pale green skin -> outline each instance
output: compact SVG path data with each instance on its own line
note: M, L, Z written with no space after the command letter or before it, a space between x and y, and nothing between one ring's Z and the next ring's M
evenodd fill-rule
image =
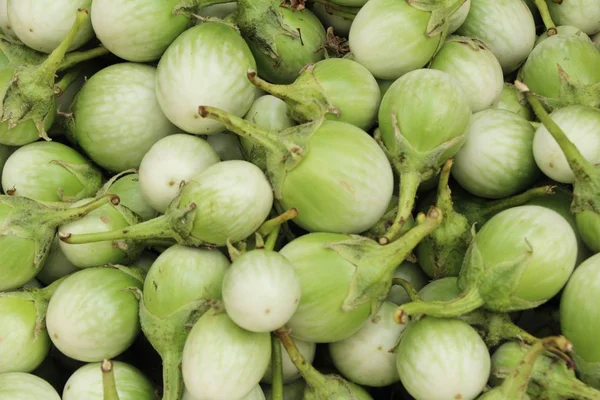
M475 399L486 385L490 372L491 362L487 347L475 329L466 323L456 319L441 319L426 317L421 320L411 323L403 334L399 345L396 351L396 365L403 385L413 397L419 400Z
M244 158L242 154L240 143L238 136L230 132L225 131L217 134L208 135L206 139L222 161L235 160L243 160Z
M216 313L210 310L198 320L188 335L183 352L182 363L183 376L185 385L191 396L207 399L237 399L249 394L260 381L270 361L271 353L271 339L269 333L253 333L245 330L236 325L225 313Z
M491 51L482 42L451 35L432 60L429 68L446 72L459 82L468 98L472 112L477 112L489 108L499 100L504 84L503 72L499 62Z
M267 1L273 4L267 7L275 7L274 12L280 15L276 17L271 17L272 11L267 11L257 17L264 25L258 24L254 21L247 20L243 17L238 17L237 22L243 37L247 42L255 58L257 67L261 77L273 83L284 84L292 83L299 75L301 70L308 64L318 62L325 57L326 32L319 19L309 10L296 11L286 7L280 7L278 3ZM256 39L257 32L262 35L266 35L274 44L273 48L277 54L277 58L272 58L264 48L260 41ZM256 6L253 0L238 0L238 12L254 8L264 8L264 5ZM302 40L287 33L284 29L296 32L300 30ZM283 23L285 28L273 25ZM260 0L255 3L266 3L265 0Z
M292 221L303 228L312 232L357 233L364 232L376 224L386 211L393 192L393 173L385 154L374 139L361 129L349 124L333 121L325 121L310 138L308 149L303 158L286 176L282 186L280 203L284 209L297 208L298 216Z
M454 164L451 170L452 175L463 188L476 196L491 199L501 199L521 192L530 187L541 174L533 155L533 144L535 129L531 123L524 118L510 111L489 109L481 111L473 115L468 129L465 143L455 156Z
M96 164L109 171L118 172L133 168L138 168L145 153L160 139L178 130L170 123L161 110L155 92L156 68L147 65L128 63L120 63L105 68L91 77L82 88L71 108L73 115L68 121L68 133Z
M594 0L563 0L562 4L558 4L551 0L547 0L548 7L552 18L555 24L560 25L570 25L578 28L589 35L600 32L600 4Z
M220 246L226 245L228 238L233 243L245 239L254 233L267 218L273 204L273 196L272 189L264 173L257 167L248 162L239 160L233 160L214 164L190 180L178 199L179 209L183 209L192 203L196 204L192 230L192 235L197 239Z
M557 65L558 63L571 79L585 85L591 85L600 82L600 69L596 67L600 62L600 52L588 39L575 35L555 35L538 44L530 54L521 71L523 81L531 91L539 95L550 98L560 98L561 81Z
M23 146L14 152L8 159L2 171L2 187L5 193L11 189L16 189L14 195L24 196L39 201L57 202L62 201L75 201L94 196L100 187L102 182L101 172L80 154L76 150L57 142L40 141ZM78 177L57 161L76 166L87 166L89 172Z
M322 23L325 28L332 27L336 36L344 37L348 37L349 32L352 24L352 20L330 13L325 5L318 3L314 3L311 5L311 9L316 16L320 19Z
M58 235L56 235L53 241L47 258L39 272L35 278L45 285L48 285L57 280L71 273L79 270L79 268L69 261L61 250Z
M79 271L65 279L56 290L49 303L46 318L47 329L53 343L60 352L73 359L86 362L97 362L115 357L125 351L134 341L140 331L138 311L138 301L130 288L142 289L142 283L128 274L117 269L102 267Z
M419 290L426 285L429 280L419 265L408 261L404 261L399 265L394 273L394 278L401 278L407 281L417 290ZM396 285L391 288L386 300L397 305L408 303L410 300L405 290L400 285Z
M221 287L223 279L230 263L228 259L219 251L177 245L173 245L163 252L152 265L144 282L144 303L149 312L160 318L166 318L180 308L191 302L202 298L215 300L221 298Z
M400 132L416 151L425 152L432 150L446 142L464 134L467 128L471 116L471 112L468 99L457 82L449 75L440 71L423 69L410 72L394 82L387 92L382 101L379 111L379 124L382 138L387 148L394 153L403 149L396 149L395 133L391 116L395 112ZM453 156L460 146L453 147L446 156ZM419 98L419 102L415 102L415 96Z
M260 385L257 385L250 393L238 400L265 400L265 395ZM183 396L181 400L197 400L197 398L191 396L188 391L184 389L184 391ZM285 400L288 400L286 396L284 395Z
M304 392L306 385L304 380L300 379L293 383L284 385L283 388L284 400L303 400L304 396ZM272 386L264 387L264 392L266 400L272 400Z
M155 400L158 398L154 387L148 378L144 376L142 372L130 365L119 361L113 361L113 371L115 379L116 389L120 400ZM62 395L62 400L78 400L82 399L91 400L104 400L102 377L101 362L84 365L72 374L66 383Z
M427 37L426 32L431 14L414 8L405 1L387 0L371 0L360 9L351 26L349 36L349 45L355 60L365 66L378 79L396 79L405 74L416 69L424 67L433 55L440 42L440 35Z
M0 374L0 398L14 400L30 400L34 399L55 400L61 400L59 395L51 385L43 379L29 373L15 372Z
M520 115L529 121L535 121L535 116L524 95L516 89L514 85L509 83L505 83L500 97L497 103L490 108L510 111Z
M407 325L397 324L394 320L394 313L397 307L394 303L384 302L375 317L369 319L357 333L344 340L329 344L329 353L336 368L343 376L357 384L373 387L384 387L399 381L398 371L396 367L396 355L390 350L394 349Z
M175 15L171 12L180 1L176 0L156 1L150 2L143 0L94 0L91 9L91 21L97 36L106 48L112 53L128 61L144 62L157 60L178 35L186 29L189 23L189 19L181 15Z
M453 33L460 28L460 27L465 21L467 17L470 10L471 4L471 0L465 0L461 7L451 15L449 19L449 23L448 34L452 34Z
M0 291L2 291L19 288L35 276L38 270L34 267L34 258L37 249L33 240L12 235L8 236L0 236L0 257L1 261L0 266ZM1 207L0 209L0 217L3 213Z
M561 297L560 312L561 331L572 344L576 356L575 360L579 371L582 375L582 380L594 387L600 389L600 349L597 344L597 340L600 333L600 311L597 306L600 299L600 255L596 254L585 261L576 269L568 283Z
M294 266L296 274L301 284L302 295L299 306L287 325L291 330L290 334L295 338L316 343L325 343L336 342L347 338L357 332L370 315L371 305L367 303L360 305L353 310L346 312L341 309L349 290L350 282L356 269L354 265L344 259L333 250L324 248L325 244L350 239L347 235L328 233L312 233L298 238L289 243L281 249L280 253L290 261Z
M46 53L51 53L63 40L73 25L76 13L79 8L90 10L93 0L36 0L32 1L14 0L6 0L8 19L11 28L22 43L35 50ZM87 19L83 24L68 51L76 50L88 42L94 35L91 20Z
M327 119L349 123L367 131L371 128L376 119L381 97L381 93L378 83L369 70L357 62L347 59L332 58L315 63L313 73L316 80L329 102L339 109L341 116L330 113L326 114Z
M70 244L60 240L59 244L62 251L65 256L71 263L80 268L86 268L99 266L107 264L119 264L129 260L133 250L140 247L133 243L128 243L128 252L114 245L116 241L106 241L93 243L79 244ZM61 225L58 229L59 233L73 233L71 234L104 232L128 227L137 221L127 219L118 208L109 204L101 207L89 213L85 216L75 221ZM87 203L91 199L85 199L79 202L74 203L74 207Z
M450 301L455 299L460 296L461 293L457 285L458 277L446 277L438 279L432 281L421 289L418 293L419 297L424 301Z
M138 173L126 175L116 180L107 191L107 193L117 195L120 200L120 205L126 207L138 215L144 221L151 219L157 216L159 213L150 206L143 196L140 185Z
M559 292L568 280L575 266L577 255L577 240L574 232L570 225L561 215L554 211L544 207L527 205L515 207L504 211L491 218L481 229L477 234L476 241L486 268L493 268L503 263L511 263L523 256L530 248L527 243L531 246L532 251L518 280L518 284L510 296L535 303L547 301Z
M481 0L472 0L469 13L465 21L456 32L461 35L477 38L483 41L497 58L505 74L515 71L525 60L533 48L536 38L535 22L530 10L522 0L499 0L495 1Z
M256 249L245 253L235 260L225 274L222 287L223 302L227 313L234 322L241 327L252 332L271 332L285 325L297 309L301 296L300 280L296 277L293 265L283 256L277 252L260 249Z
M38 128L32 119L28 119L19 123L13 128L8 128L8 122L4 122L0 123L0 144L11 146L22 146L36 141L40 139ZM44 131L48 131L54 122L56 113L55 112L55 104L53 104L49 107L49 111L43 121ZM12 73L7 75L12 79ZM0 84L4 84L5 82L0 81Z
M284 384L289 384L293 382L302 381L300 372L298 370L291 360L288 353L280 342L280 344L282 351L282 366L283 380ZM316 347L315 343L303 341L298 339L294 339L294 343L307 363L312 364L315 357ZM270 363L260 383L265 383L272 384L272 363Z
M156 95L161 108L166 116L183 131L194 134L207 134L218 133L224 130L224 126L220 122L207 118L201 118L198 113L198 106L214 106L240 117L247 112L255 98L258 90L247 78L248 69L256 70L256 64L248 45L234 28L219 22L206 22L187 30L174 41L165 52L158 65L156 77Z
M256 99L244 117L246 120L250 121L259 127L271 132L280 132L297 124L288 115L289 109L286 103L282 100L274 96L267 94ZM266 158L266 150L261 146L245 138L240 137L241 146L245 159L253 163L263 170L267 169Z
M567 25L556 26L557 33L555 34L562 35L573 35L581 37L585 39L589 39L589 36L579 29L573 26ZM548 38L547 30L541 34L536 40L535 47L540 43Z
M596 253L600 252L600 216L597 212L590 210L586 210L577 213L575 216L577 227L582 239L589 249Z
M30 372L36 369L46 357L50 349L51 343L46 329L41 329L36 338L35 335L37 313L33 301L16 297L0 297L0 360L0 373L11 372Z
M4 166L6 162L10 156L17 148L0 144L0 174L2 173Z

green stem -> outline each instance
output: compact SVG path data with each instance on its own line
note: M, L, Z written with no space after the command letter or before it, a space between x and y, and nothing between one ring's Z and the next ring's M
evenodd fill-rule
M562 380L551 380L548 387L550 392L555 393L566 399L583 400L591 400L600 399L600 391L585 384L577 379L573 378L565 382Z
M436 206L441 209L446 217L450 215L455 213L451 192L449 185L449 179L450 173L454 160L452 159L448 159L442 168L440 172L437 193Z
M306 361L296 346L291 337L288 330L286 328L282 328L275 331L274 333L282 343L292 362L299 371L308 385L318 390L322 390L326 391L328 388L326 377L314 368L311 364Z
M228 130L241 136L263 147L269 152L277 154L285 151L285 146L283 146L275 133L269 132L255 125L250 122L219 109L214 107L206 106L199 106L198 112L202 118L209 118L221 122Z
M75 21L67 35L55 50L54 49L41 65L35 70L36 77L41 80L51 79L54 82L54 76L63 61L66 53L84 24L89 19L89 14L87 10L81 8L77 10Z
M218 4L231 3L233 0L181 0L173 10L173 13L188 16L192 13L198 12L202 8Z
M596 171L594 165L584 157L578 149L568 138L562 129L551 118L539 99L532 93L526 85L519 81L515 81L515 87L525 94L529 103L533 109L536 115L556 141L563 152L571 169L576 177L579 181L591 180L592 177L596 175Z
M55 85L55 92L57 96L60 96L72 83L76 81L81 71L80 69L73 69L65 74Z
M78 207L71 207L53 210L45 217L47 218L45 222L56 226L79 219L91 212L107 204L118 205L120 200L116 195L110 194L96 199Z
M298 214L297 209L292 208L279 215L278 216L266 221L261 225L257 231L261 236L267 236L271 234L275 229L279 227L284 223L295 218Z
M505 340L512 339L517 339L528 344L534 344L540 341L540 340L518 326L514 324L508 315L488 312L484 312L488 317L488 321L487 325L488 329L488 336L492 341L495 346Z
M173 231L169 224L168 216L164 215L126 228L103 232L80 234L75 234L67 233L59 236L62 241L71 244L79 244L99 242L126 239L142 240L157 239L167 239L173 237Z
M503 199L487 203L485 207L480 209L472 215L468 215L469 221L476 221L481 224L492 216L500 212L510 208L522 205L531 200L538 197L554 194L555 186L548 185L531 189L518 195Z
M394 317L397 323L401 324L405 324L410 316L418 314L426 314L434 317L447 318L456 317L471 312L484 305L484 301L476 288L473 288L452 301L434 301L426 302L422 301L407 303L398 307Z
M411 215L415 200L416 193L421 182L421 175L417 172L409 172L401 174L400 179L400 190L398 206L398 213L397 213L393 223L383 237L379 239L380 244L385 245L397 239L404 225Z
M272 335L271 341L272 353L271 363L272 367L272 400L284 400L283 393L283 381L282 358L282 354L280 342L276 335Z
M394 278L392 282L392 285L396 286L400 286L405 290L411 301L415 302L417 301L421 301L421 299L418 294L417 290L411 285L411 283L404 279L400 278Z
M550 14L546 0L533 0L536 6L539 11L547 31L547 35L550 36L557 34L556 26L553 21Z
M162 370L163 376L163 395L162 400L179 400L183 393L184 389L181 368L181 350L166 350L161 353L162 362L163 366Z
M103 389L103 400L119 400L119 396L117 391L114 373L113 364L110 360L104 359L101 364L102 377Z
M265 244L264 245L264 249L268 251L274 251L278 237L281 227L279 224L268 236Z
M553 346L562 352L567 351L571 348L571 344L563 337L547 337L533 344L527 352L520 363L514 370L511 376L504 380L501 386L501 392L510 399L518 397L514 396L522 392L527 388L537 357L546 349Z
M58 71L63 71L68 69L80 63L100 57L106 55L110 54L110 51L103 46L100 46L95 48L83 51L75 52L70 53L66 54L63 60L58 68Z

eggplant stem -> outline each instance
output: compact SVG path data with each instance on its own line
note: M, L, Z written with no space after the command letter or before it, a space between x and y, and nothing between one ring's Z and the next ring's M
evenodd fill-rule
M271 338L271 343L272 355L271 362L272 370L271 368L272 392L272 400L284 400L283 385L282 355L280 341L276 335L272 333Z
M108 194L110 195L103 196L78 207L72 207L63 209L53 210L53 212L48 215L49 221L58 225L66 223L78 219L99 208L107 204L118 205L120 201L119 197L113 194Z
M111 360L104 359L101 364L102 377L103 391L103 400L119 400L119 396L117 391L115 378L114 373L113 364Z
M386 245L398 238L404 225L408 220L412 212L418 187L421 182L420 174L416 172L401 173L400 182L400 191L398 205L398 211L392 224L384 236L379 239L379 243L382 245Z
M100 46L95 48L88 50L70 53L66 54L63 60L58 68L58 71L63 71L68 69L82 62L90 60L106 55L110 54L110 51L103 46Z
M267 236L271 234L276 228L280 226L284 223L297 217L298 213L297 208L291 208L283 213L271 219L266 221L261 225L257 231L261 236Z
M517 195L508 198L490 202L483 208L481 208L477 214L469 216L471 221L477 221L482 224L488 217L496 214L499 212L513 207L522 205L531 200L538 197L554 194L556 186L554 185L548 185L531 189Z
M551 17L548 6L545 0L533 0L536 6L539 11L546 29L548 36L552 36L557 34L556 26Z
M177 351L166 351L161 354L163 369L162 367L163 383L163 400L178 400L184 391L181 368L181 353Z
M421 299L417 291L411 283L404 279L400 278L394 278L392 281L392 285L396 286L400 286L405 290L411 301L415 302L417 301L421 301Z

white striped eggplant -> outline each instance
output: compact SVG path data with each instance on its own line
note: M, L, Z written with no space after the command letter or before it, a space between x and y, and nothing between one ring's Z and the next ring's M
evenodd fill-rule
M495 109L510 111L518 114L529 121L532 121L536 118L526 98L513 84L505 83L500 97L497 103L490 108Z
M349 43L354 59L365 66L378 79L396 79L409 72L424 67L442 45L449 30L449 17L462 6L465 0L448 0L433 2L425 0L414 1L370 0L360 9L351 26L349 36Z
M313 233L296 238L281 249L280 253L292 263L301 285L302 296L297 310L287 325L295 338L318 343L327 343L343 340L356 333L369 317L376 314L379 307L388 295L396 267L405 259L419 242L439 225L443 216L434 206L427 215L421 214L417 217L417 225L396 241L387 246L381 246L375 241L359 236L328 233Z
M300 123L315 120L324 115L327 119L350 123L366 131L370 129L375 121L380 102L381 93L376 80L367 69L357 62L346 59L332 58L305 66L299 76L291 85L277 85L271 84L261 79L253 72L248 74L250 81L261 89L284 100L289 107L289 116Z
M202 117L220 121L231 131L264 147L267 153L267 171L277 200L284 209L297 208L298 216L293 220L297 225L311 232L360 233L374 225L386 211L393 189L393 173L384 153L372 137L358 127L342 122L320 119L276 133L267 131L247 121L213 107L200 106L199 112Z
M222 108L240 117L246 113L259 92L246 78L248 69L256 70L256 62L247 44L235 28L224 22L213 21L200 24L184 32L169 46L159 61L156 77L156 95L161 108L169 120L184 132L195 134L207 134L218 133L224 130L223 125L217 122L200 118L197 114L197 107L204 104Z
M47 258L58 227L63 224L80 218L110 202L118 205L118 198L114 196L106 196L81 206L73 208L71 204L59 203L41 203L24 197L14 196L0 196L0 291L15 289L20 287L36 276Z
M295 382L302 381L301 374L292 361L292 360L279 340L278 343L282 350L281 358L282 360L282 380L285 385ZM314 360L316 351L316 344L312 342L306 342L301 340L295 339L294 342L300 353L304 358L305 361L312 364ZM273 380L272 373L273 375L272 361L264 375L260 383L265 383L272 384Z
M403 226L410 218L419 184L435 177L446 160L455 155L464 143L465 135L471 116L471 111L468 99L458 82L447 73L430 69L420 69L409 73L394 82L383 98L379 112L379 138L395 170L400 176L398 211L394 220L385 235L379 239L381 244L386 244L394 240L399 236ZM418 97L420 101L413 101Z
M271 210L273 202L273 193L265 175L259 168L248 162L239 160L232 160L215 164L190 179L167 209L164 215L126 228L109 231L83 234L72 234L66 230L62 230L61 241L70 244L82 244L116 240L137 241L160 240L174 240L181 244L189 245L222 246L229 240L234 243L244 239L253 234L265 220Z
M472 0L470 10L465 21L457 31L458 34L479 39L486 44L499 61L505 74L515 71L527 58L533 48L536 37L536 29L534 19L530 10L523 0L500 0L491 2L487 0Z
M550 14L555 23L559 25L569 25L577 28L589 35L600 32L600 4L594 0L571 0L561 2L547 1Z
M136 173L132 170L128 170L114 176L97 192L96 197L106 194L113 194L119 197L120 201L120 205L125 207L132 211L143 221L151 219L157 216L158 212L150 206L143 196L139 178L139 173Z
M13 372L0 374L0 396L9 399L34 399L57 400L61 400L60 396L52 386L52 385L43 379L29 373Z
M451 301L435 301L429 302L415 301L400 306L396 313L396 319L401 323L406 323L410 315L425 314L437 317L457 317L482 307L490 311L503 312L517 311L536 307L546 302L558 293L567 282L575 266L577 257L577 239L569 223L558 213L545 207L526 205L511 208L495 215L484 224L480 231L475 234L466 254L459 275L458 285L462 293L460 297Z

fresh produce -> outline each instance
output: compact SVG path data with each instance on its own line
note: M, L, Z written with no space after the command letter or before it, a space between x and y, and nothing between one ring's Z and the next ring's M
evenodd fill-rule
M450 36L431 61L430 68L448 73L456 79L467 94L472 112L476 112L488 109L499 101L503 87L503 73L500 64L494 55L481 40L458 36Z
M497 214L485 223L481 229L474 237L465 256L465 260L460 271L458 285L463 294L458 298L447 302L414 302L401 305L396 312L396 317L399 322L406 322L408 315L425 314L440 317L454 317L470 312L482 306L491 311L505 312L522 310L535 307L546 302L560 291L567 281L575 266L577 255L577 242L576 237L568 222L557 212L544 207L524 205L508 209ZM543 273L544 279L540 279Z
M476 331L466 323L455 319L441 319L430 317L426 317L409 325L403 335L396 352L396 365L400 379L405 387L416 400L430 400L459 398L464 399L475 399L484 388L488 379L491 364L489 355L486 345Z
M289 355L285 350L282 343L279 340L275 341L280 347L282 351L281 360L282 378L283 384L289 384L293 382L298 382L299 378L302 383L301 375ZM312 363L314 359L316 350L316 344L311 342L306 342L298 339L294 339L294 342L300 353L307 363ZM263 383L273 383L273 363L270 363L261 381Z
M572 0L560 2L547 1L550 14L555 22L560 25L570 25L576 27L589 35L600 32L600 5L596 2L592 0Z
M183 352L182 368L185 385L191 396L197 400L226 398L231 399L240 398L250 393L261 379L269 363L271 353L270 334L250 332L238 326L230 319L226 313L215 310L208 310L195 324L187 338Z
M219 122L200 118L197 113L198 105L211 105L222 108L238 116L243 116L249 109L257 94L257 89L245 78L249 69L256 70L256 63L248 45L234 28L222 22L207 22L189 29L182 34L170 45L161 58L157 68L156 81L156 96L161 109L169 120L183 131L195 134L204 134L219 133L225 129Z
M600 325L598 325L597 310L594 306L594 302L600 295L598 287L600 272L600 256L596 254L585 261L577 268L562 294L560 306L560 318L561 328L565 336L573 343L574 357L578 371L583 381L600 390L600 355L594 339L600 330Z
M92 16L91 21L95 33L106 48L119 57L129 61L140 62L153 61L159 59L171 42L189 26L189 20L186 16L174 14L174 9L179 4L179 0L169 0L157 2L149 2L142 0L93 0L91 12Z
M21 147L11 154L7 160L2 171L2 190L7 194L27 197L37 201L58 202L75 202L95 195L102 183L102 176L100 171L80 154L68 146L55 142L36 142Z
M379 112L380 137L393 166L400 177L400 190L397 215L388 231L380 240L381 245L388 243L396 238L411 214L419 184L436 176L440 168L446 160L456 154L464 142L466 132L471 116L469 101L458 83L449 75L441 71L420 69L411 72L394 82L383 98ZM413 102L414 95L419 97L419 102Z
M100 362L85 364L72 374L67 381L62 396L62 400L78 400L83 398L93 400L103 400L105 396L102 377L103 373ZM119 400L153 400L157 399L154 388L151 382L136 368L123 362L113 361L112 365L114 373L115 384Z
M289 116L300 123L318 119L325 114L326 118L349 123L366 131L374 124L379 106L381 97L380 90L376 80L367 69L353 60L332 58L307 65L302 71L299 77L291 85L273 85L261 79L254 73L249 73L249 80L259 88L284 100L289 107Z
M0 200L0 220L2 224L0 230L0 291L17 289L36 276L47 258L58 227L63 224L74 221L103 206L110 202L118 204L118 198L114 196L106 196L74 208L69 204L65 205L61 203L40 203L25 197L1 195Z
M526 391L532 399L539 398L545 398L593 399L599 396L600 392L586 385L576 378L575 371L563 360L553 354L547 352L540 355L534 363L530 381ZM518 366L523 357L528 351L529 347L516 342L507 342L498 348L492 355L492 368L490 382L494 387L501 384L503 380L510 377L512 373Z
M201 106L199 112L202 117L221 121L230 130L253 141L267 149L267 173L273 187L275 197L284 209L296 208L299 216L293 220L299 226L310 231L342 233L359 233L374 225L384 213L391 197L393 188L393 174L384 153L374 140L361 129L343 122L319 120L287 129L277 134L262 129L247 121L212 107ZM322 174L325 169L328 173Z
M419 290L427 284L428 278L423 271L423 269L417 264L408 261L404 261L395 269L393 277L406 280L415 290ZM399 285L394 285L390 290L386 299L386 301L399 305L409 302L409 297L404 288Z
M158 212L150 206L143 195L138 172L133 174L134 170L127 170L114 176L97 192L96 197L106 194L113 194L119 197L121 205L134 212L143 221L151 219L157 216Z
M32 1L6 0L8 21L11 28L19 40L32 49L49 54L56 49L68 33L75 20L75 15L78 8L89 10L93 0L52 0ZM82 25L79 31L68 48L69 51L79 48L88 42L95 35L89 17Z
M510 111L518 114L528 120L531 121L535 119L535 115L532 110L525 96L512 84L504 83L503 90L498 102L490 108Z
M70 110L71 115L68 121L68 134L86 153L94 162L105 169L116 172L139 167L144 155L158 140L177 131L161 111L155 92L157 71L153 66L131 63L120 63L108 67L93 75L85 84L77 96Z
M122 229L109 231L74 235L63 226L61 240L66 244L80 244L119 240L150 240L173 239L182 244L197 245L205 243L209 245L224 245L227 241L236 242L247 238L263 223L271 210L273 199L272 191L266 178L259 168L245 161L227 161L215 164L191 179L163 215L148 221Z
M52 342L60 352L75 360L90 362L96 362L119 355L131 345L140 330L138 311L138 303L131 288L141 288L143 280L137 271L118 266L110 266L81 270L67 277L58 287L52 296L48 305L46 319L48 333Z
M536 37L534 18L530 10L523 0L503 0L491 2L487 0L472 0L470 10L465 21L456 32L461 35L476 38L484 42L497 58L505 74L515 71L528 57L533 48Z
M474 114L466 134L467 140L455 156L454 165L451 172L455 180L465 189L476 196L484 198L499 199L514 195L521 192L532 185L541 174L534 158L534 143L540 139L531 123L524 118L510 111L489 109Z
M43 379L29 373L15 372L6 373L0 374L0 398L13 399L37 399L60 400L60 396L52 386Z
M55 235L50 248L49 253L42 267L36 275L36 279L45 285L49 285L55 281L80 269L70 262L63 253L60 247L60 240L57 235Z
M171 202L178 195L181 188L192 177L203 171L208 167L221 161L216 153L208 142L198 137L184 134L175 134L165 137L157 142L147 151L142 160L139 169L139 175L140 187L144 198L157 212L164 213Z

